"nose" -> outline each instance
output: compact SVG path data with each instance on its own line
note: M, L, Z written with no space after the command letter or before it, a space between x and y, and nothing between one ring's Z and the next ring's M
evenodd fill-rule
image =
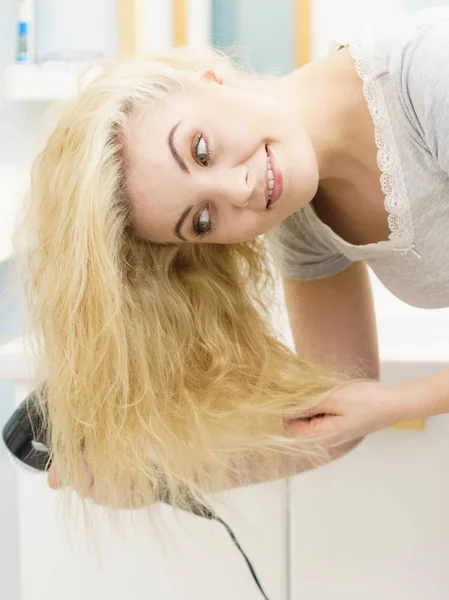
M219 171L210 170L205 184L207 188L206 192L211 200L228 203L234 206L245 208L247 206L253 193L253 189L251 185L247 167L243 164L232 168L224 168Z

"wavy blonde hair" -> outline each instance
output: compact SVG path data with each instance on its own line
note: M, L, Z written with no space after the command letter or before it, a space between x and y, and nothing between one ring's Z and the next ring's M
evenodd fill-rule
M126 186L126 161L127 125L133 112L144 107L155 110L174 95L187 93L195 84L190 69L202 62L182 56L161 60L136 60L109 64L85 89L63 115L33 165L29 208L20 231L27 239L27 298L36 342L37 364L36 386L41 390L40 403L48 408L52 459L59 463L61 479L83 495L87 492L82 459L87 458L94 475L97 500L112 506L149 506L163 496L175 506L189 509L207 493L251 482L250 468L264 470L263 479L282 477L282 457L301 457L310 452L310 444L285 434L282 419L287 410L312 407L340 382L340 378L322 368L303 363L280 339L270 317L275 288L268 252L262 238L235 245L195 244L159 244L138 238L131 225L131 205ZM222 72L233 68L226 59L214 54L201 63Z

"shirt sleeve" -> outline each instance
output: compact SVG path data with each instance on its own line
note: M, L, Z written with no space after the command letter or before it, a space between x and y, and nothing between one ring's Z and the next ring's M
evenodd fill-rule
M322 236L319 231L315 230L303 211L299 210L291 215L268 233L265 239L275 266L281 276L297 280L313 280L325 278L336 274L349 267L353 262L343 254L333 245L332 241Z
M449 174L449 16L432 20L423 27L409 40L404 49L402 69L400 74L404 100L409 119L420 137L423 146L427 148L444 172Z

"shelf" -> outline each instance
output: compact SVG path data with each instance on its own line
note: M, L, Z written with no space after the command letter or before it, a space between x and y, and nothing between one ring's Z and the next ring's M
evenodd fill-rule
M54 101L71 99L77 95L78 91L78 80L79 72L75 69L71 69L61 66L17 65L12 65L6 69L5 86L5 96L9 99L13 100L34 101Z

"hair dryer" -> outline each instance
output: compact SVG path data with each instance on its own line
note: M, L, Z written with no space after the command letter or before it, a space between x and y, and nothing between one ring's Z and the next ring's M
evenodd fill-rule
M35 396L33 392L23 401L5 425L3 429L3 439L13 461L20 466L33 472L40 472L48 470L51 464L47 444L46 436L40 414L35 407Z

